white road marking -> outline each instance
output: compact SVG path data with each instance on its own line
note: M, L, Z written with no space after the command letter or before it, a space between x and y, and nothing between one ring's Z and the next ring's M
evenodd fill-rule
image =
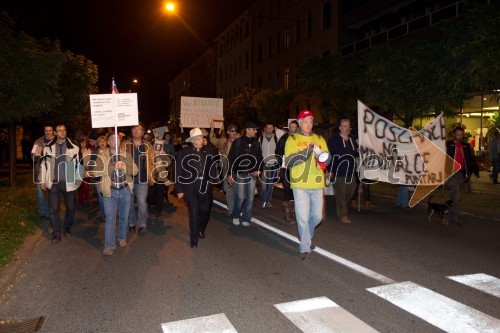
M369 291L439 328L447 332L454 332L458 333L471 332L485 333L488 332L500 332L500 320L483 313L412 282L403 282L395 284L376 287L367 289Z
M214 315L183 320L166 323L161 324L164 333L237 333L236 329L232 325L225 315L224 313Z
M332 332L341 333L349 333L353 332L362 333L370 333L379 332L374 329L326 297L314 298L273 305L282 313L304 333L328 333Z
M455 276L449 276L448 278L455 281L476 289L497 297L500 298L500 279L494 277L483 273L478 273L478 274Z
M317 245L314 251L323 256L331 260L347 267L364 275L374 279L380 282L386 284L391 284L397 282L383 275L364 267L332 253L323 249L318 246ZM297 237L291 235L279 229L265 223L253 217L251 221L263 228L275 233L297 244L301 244ZM227 209L227 205L223 203L216 200L212 200L215 204L223 208Z

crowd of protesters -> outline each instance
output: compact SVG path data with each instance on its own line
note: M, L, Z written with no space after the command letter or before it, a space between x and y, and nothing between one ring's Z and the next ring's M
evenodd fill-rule
M191 248L196 248L200 239L205 238L205 232L210 218L213 201L212 187L218 186L225 194L229 216L233 225L248 227L252 218L257 187L260 183L260 204L263 209L270 209L274 184L281 182L284 190L283 219L290 225L296 225L300 242L299 251L302 260L306 260L315 246L312 240L316 228L323 218L325 184L332 183L335 191L336 209L340 223L350 224L349 205L355 202L360 183L369 208L369 185L357 177L355 160L358 154L358 144L351 134L351 123L349 119L340 119L338 131L328 140L313 131L314 117L311 111L302 110L296 119L288 124L288 131L278 137L274 124L266 123L262 134L258 135L258 126L249 121L240 126L231 124L217 130L213 121L209 131L194 127L182 141L180 135L165 133L154 142L147 134L143 124L131 127L130 137L111 131L101 136L80 137L74 140L68 138L65 124L44 125L44 136L36 140L31 152L37 189L37 207L39 214L48 218L51 224L53 245L62 241L61 235L71 236L76 200L82 208L89 204L92 188L96 195L101 219L105 222L103 255L112 255L116 248L127 246L127 233L147 234L149 208L153 208L155 217L160 217L165 206L172 205L169 201L169 194L185 201L188 209ZM462 141L463 129L459 128L454 131L454 138L447 142L448 154L461 165L460 172L449 180L451 199L457 202L452 214L455 223L460 224L460 187L470 174L478 175L477 166L468 144ZM60 217L60 197L66 207L64 221ZM499 151L492 149L491 154L497 156ZM500 141L498 134L494 145ZM171 193L168 188L174 183Z

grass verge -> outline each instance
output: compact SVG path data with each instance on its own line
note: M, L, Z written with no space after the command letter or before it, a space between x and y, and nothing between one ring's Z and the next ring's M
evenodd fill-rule
M22 245L25 238L29 235L33 234L42 221L36 211L36 189L33 183L31 174L17 176L18 184L17 188L11 188L3 184L0 187L0 268L10 261L14 252Z

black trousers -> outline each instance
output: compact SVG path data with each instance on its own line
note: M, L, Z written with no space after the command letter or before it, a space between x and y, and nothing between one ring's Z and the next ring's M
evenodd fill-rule
M197 191L193 193L185 194L184 198L187 203L189 216L190 234L190 240L192 244L197 244L199 239L200 232L205 232L210 216L212 204L212 190L209 184L206 193L199 193L199 182L196 182L190 186L196 186Z
M168 203L168 196L165 195L167 188L164 183L156 183L153 185L154 189L155 213L159 214L162 212L164 204L165 198Z
M50 221L53 231L53 235L57 236L61 234L60 207L60 198L62 194L66 208L64 223L65 228L72 228L75 212L75 191L66 192L66 183L63 181L59 181L58 183L54 183L48 191L49 209Z

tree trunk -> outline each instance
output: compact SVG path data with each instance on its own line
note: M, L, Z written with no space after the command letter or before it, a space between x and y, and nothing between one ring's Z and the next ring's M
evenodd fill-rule
M9 167L10 183L10 187L13 188L17 187L16 166L17 160L16 137L16 127L14 123L10 121L9 126L9 162L10 160Z

